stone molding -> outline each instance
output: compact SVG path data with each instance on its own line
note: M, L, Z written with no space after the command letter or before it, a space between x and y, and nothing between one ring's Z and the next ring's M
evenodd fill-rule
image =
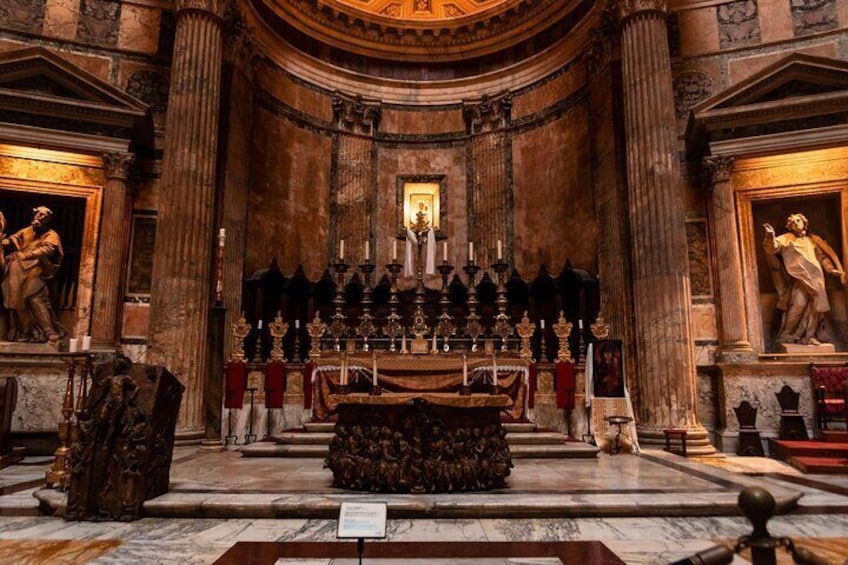
M382 113L379 103L370 104L363 102L361 97L351 97L338 93L334 93L332 99L333 116L334 122L340 130L360 134L373 135L377 132Z
M733 170L736 158L733 156L710 156L703 159L703 166L702 170L704 175L705 185L710 188L717 183L729 181Z
M472 134L486 133L506 128L511 118L512 94L507 92L495 98L484 96L479 103L463 103L463 116L466 122L467 131Z
M104 153L102 156L104 172L107 180L115 179L116 180L126 181L132 164L134 161L134 155L127 153Z
M623 23L627 20L637 15L649 13L655 13L664 16L668 15L668 0L618 0L618 14L619 20Z
M209 14L213 16L219 20L223 20L227 5L226 0L175 0L175 10L177 14L188 12L201 12Z

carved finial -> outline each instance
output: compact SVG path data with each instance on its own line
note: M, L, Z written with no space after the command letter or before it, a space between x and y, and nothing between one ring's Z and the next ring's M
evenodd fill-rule
M595 338L599 340L604 339L608 339L610 334L610 326L605 320L600 312L599 312L597 317L595 323L591 324L590 327L592 334Z
M289 324L284 322L279 312L278 313L273 322L269 323L268 326L272 339L272 348L270 354L270 360L279 362L285 361L282 345L283 345L283 337L288 330Z
M520 323L515 326L518 334L521 338L521 348L519 353L521 358L526 359L530 359L532 355L530 347L530 340L535 332L536 325L529 320L528 311L524 311L524 313Z
M321 339L326 331L327 329L327 325L321 321L320 313L317 310L311 323L306 324L307 332L310 337L311 343L309 354L310 359L320 358L321 354Z
M567 321L564 315L564 311L560 311L559 317L557 323L553 325L553 330L558 340L559 345L557 355L557 361L566 362L573 362L568 343L568 339L571 333L573 325L572 323Z
M244 311L241 316L232 326L232 337L233 343L229 359L230 362L244 363L246 360L244 348L244 343L245 339L249 334L252 329L251 324L247 323Z

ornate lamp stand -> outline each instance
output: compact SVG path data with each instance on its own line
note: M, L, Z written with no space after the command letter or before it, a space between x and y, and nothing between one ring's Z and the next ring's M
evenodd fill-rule
M341 351L340 340L346 335L347 331L343 310L344 302L344 276L350 265L340 258L333 266L337 276L336 292L333 302L335 306L335 313L333 314L329 328L330 332L334 339L334 350L337 352Z
M363 351L367 353L370 349L368 341L374 334L376 329L373 320L373 316L371 313L371 305L373 304L372 295L371 277L376 265L367 260L362 264L358 266L364 275L364 287L362 303L362 313L360 317L360 323L357 328L357 332L363 340Z
M397 278L403 267L403 263L398 263L395 257L386 267L390 274L391 285L389 302L390 310L386 325L383 330L390 340L389 351L393 352L397 352L396 340L401 334L402 330L401 319L397 312L399 304Z
M477 311L478 302L475 277L480 268L473 259L469 259L467 263L463 268L468 276L468 299L467 301L469 312L466 322L465 332L472 341L471 352L477 352L477 341L483 330Z
M454 267L445 260L438 268L441 275L443 284L441 289L440 304L441 313L439 319L435 333L443 338L443 351L446 353L450 351L449 338L456 333L456 328L449 312L450 302L448 283L448 278Z
M321 358L321 340L327 329L327 325L321 321L320 314L317 310L314 315L313 321L307 324L307 332L310 337L310 344L309 359Z
M498 309L498 313L496 317L494 329L496 334L502 338L501 352L506 352L508 349L507 339L512 335L513 328L510 324L509 316L506 312L507 302L505 283L505 274L508 268L508 264L502 259L498 259L498 261L492 265L497 274L497 295L496 302Z
M573 325L573 323L567 321L564 316L564 312L560 311L558 322L552 326L554 333L558 339L558 344L557 361L562 362L574 362L570 352L568 341Z
M530 321L527 310L525 311L520 323L515 326L518 334L521 339L520 357L524 359L532 359L532 352L530 346L530 340L535 332L536 325Z
M283 346L283 339L289 328L289 324L284 322L279 312L274 321L268 324L268 328L272 338L272 347L270 353L270 361L275 362L285 362Z

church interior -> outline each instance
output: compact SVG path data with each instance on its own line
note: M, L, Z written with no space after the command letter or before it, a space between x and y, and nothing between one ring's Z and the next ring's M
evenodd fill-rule
M792 562L791 549L817 556L811 563L848 563L848 75L848 0L3 0L0 14L0 561L21 563L355 563L357 556L373 563L672 563L770 563ZM382 531L354 536L357 512L382 516ZM752 522L769 518L769 551L751 544Z

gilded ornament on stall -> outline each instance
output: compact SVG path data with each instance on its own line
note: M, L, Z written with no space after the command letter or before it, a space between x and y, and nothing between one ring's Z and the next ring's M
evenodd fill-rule
M316 311L312 322L306 324L307 332L310 337L311 344L309 354L310 359L320 358L321 354L321 340L327 329L327 325L321 321L320 312Z
M232 337L233 343L229 359L230 362L241 363L245 363L246 359L244 347L244 343L246 338L252 330L252 325L247 322L243 312L242 315L232 326Z
M562 310L560 313L557 323L553 325L553 329L554 333L558 339L557 361L562 362L574 362L569 349L568 339L572 330L573 324L567 321Z
M592 334L597 340L608 339L610 335L610 326L605 320L600 312L599 312L595 322L589 326L590 327Z
M272 339L272 348L270 354L271 361L280 362L285 361L283 347L283 338L287 332L290 324L284 322L281 316L278 313L273 322L269 323L268 326Z
M528 311L525 310L520 323L515 326L517 332L521 340L521 347L519 355L522 359L530 359L532 355L530 347L530 340L535 333L536 325L529 320Z

